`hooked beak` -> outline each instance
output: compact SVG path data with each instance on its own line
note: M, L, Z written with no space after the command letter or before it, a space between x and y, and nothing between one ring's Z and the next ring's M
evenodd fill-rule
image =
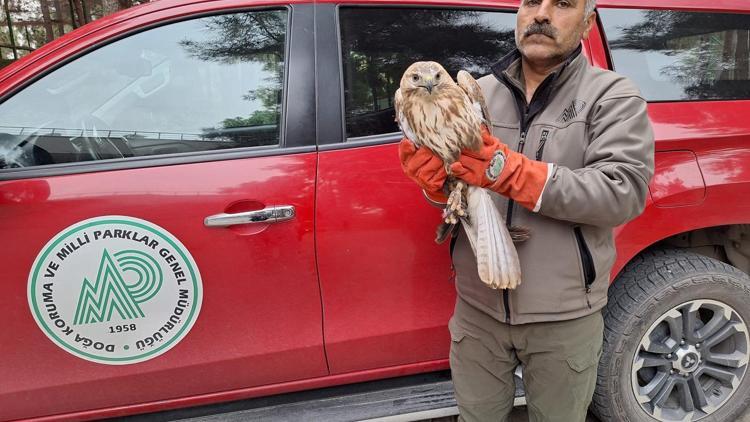
M424 80L425 84L421 86L423 87L431 94L435 84L434 85L434 80L431 78L424 78Z

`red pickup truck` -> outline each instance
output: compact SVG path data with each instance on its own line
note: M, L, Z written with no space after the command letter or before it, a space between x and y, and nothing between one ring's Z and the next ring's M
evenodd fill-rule
M515 0L296 1L260 0L159 0L100 19L48 44L0 71L0 225L3 272L0 304L0 419L81 420L148 413L157 420L215 415L234 420L364 420L399 416L402 421L456 414L447 357L450 341L447 325L455 297L448 246L432 242L439 213L401 172L395 146L401 136L393 120L393 94L405 66L418 59L439 60L453 74L463 68L478 77L514 46ZM656 172L644 214L616 230L618 258L611 276L604 349L592 411L604 421L733 421L750 400L749 354L750 283L750 6L743 0L698 3L690 0L599 0L597 26L582 46L592 65L612 69L635 80L647 101L656 136Z

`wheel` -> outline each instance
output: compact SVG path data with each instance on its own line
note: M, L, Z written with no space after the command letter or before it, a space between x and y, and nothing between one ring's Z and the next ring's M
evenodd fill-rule
M735 421L750 401L750 377L747 373L749 336L747 324L750 320L750 277L738 269L715 259L682 250L657 250L644 253L628 264L609 289L608 304L604 310L605 332L602 357L599 364L597 384L591 409L602 421L691 421L720 422Z

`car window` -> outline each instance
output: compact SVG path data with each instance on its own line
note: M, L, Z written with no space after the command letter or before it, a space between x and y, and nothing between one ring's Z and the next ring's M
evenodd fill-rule
M411 63L422 60L430 60L440 62L454 78L458 70L465 69L476 78L489 73L489 66L515 47L514 35L515 17L514 13L462 10L386 8L341 8L339 14L345 98L346 132L348 138L396 132L400 131L394 120L393 96L398 87L402 74Z
M0 168L23 167L72 162L273 145L279 144L282 89L287 21L285 9L219 15L184 21L147 30L101 47L63 66L30 85L0 105Z
M659 10L636 10L600 9L599 12L609 44L615 71L631 78L639 87L646 99L654 101L702 100L719 99L750 99L750 15Z

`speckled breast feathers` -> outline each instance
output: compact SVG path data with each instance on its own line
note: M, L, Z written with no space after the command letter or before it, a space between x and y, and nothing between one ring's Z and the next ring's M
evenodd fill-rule
M458 73L458 84L452 79L441 65L435 62L416 62L408 68L401 79L400 86L395 95L396 120L406 136L417 145L426 147L442 158L447 167L456 160L462 149L477 150L481 144L481 135L480 126L486 115L486 107L478 85L468 72L462 71Z

